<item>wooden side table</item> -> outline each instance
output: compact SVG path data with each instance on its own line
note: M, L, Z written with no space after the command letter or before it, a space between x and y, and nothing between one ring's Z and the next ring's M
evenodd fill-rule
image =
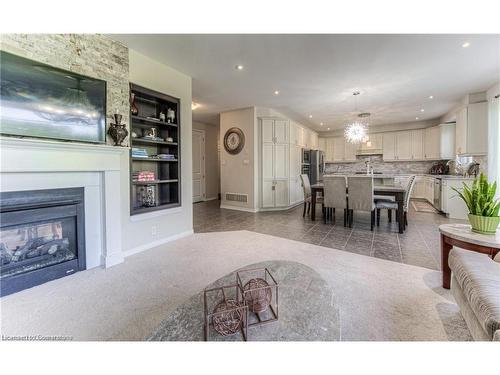
M442 273L442 284L443 288L448 289L450 288L451 275L451 270L448 263L449 254L453 247L454 246L467 250L489 255L492 259L500 250L500 233L498 230L496 235L485 235L473 232L470 225L462 224L444 224L439 227L441 235L441 251Z

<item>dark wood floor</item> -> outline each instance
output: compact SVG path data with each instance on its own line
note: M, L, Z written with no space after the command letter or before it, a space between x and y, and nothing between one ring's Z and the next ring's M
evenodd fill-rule
M436 270L440 268L440 248L438 226L443 223L462 222L448 219L440 214L428 212L416 212L412 205L408 217L409 225L404 234L398 234L397 224L388 222L386 212L383 212L380 225L374 231L370 231L370 217L369 213L356 212L352 229L344 227L342 216L338 214L335 225L323 223L321 214L317 217L318 221L311 221L309 217L302 218L302 205L286 211L250 213L219 208L220 201L208 201L194 204L194 232L203 232L247 230L356 253L360 254L423 267Z

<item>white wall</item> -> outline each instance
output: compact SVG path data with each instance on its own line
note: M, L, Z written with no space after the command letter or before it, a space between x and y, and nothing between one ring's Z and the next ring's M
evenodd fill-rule
M123 173L122 183L125 188L122 198L123 248L129 254L166 241L170 238L186 234L192 232L193 225L192 214L192 113L191 108L192 98L190 77L139 53L133 50L129 50L129 72L130 82L179 98L181 103L180 115L181 123L181 132L180 136L181 148L181 207L172 209L137 215L131 217L129 211L130 200L129 173ZM122 170L129 171L129 158L123 161ZM155 234L153 236L153 226L156 226Z
M205 131L205 174L206 190L205 189L206 199L217 199L220 191L219 151L219 125L214 125L193 121L192 125L193 129L196 129Z
M258 170L256 155L257 138L256 111L254 107L241 109L227 112L220 113L220 134L221 146L220 150L221 165L220 169L221 191L222 198L220 206L224 207L254 211L257 209L257 197L258 189L256 189L256 177ZM227 130L233 127L237 127L241 129L245 136L245 144L243 149L239 154L235 155L227 153L223 146L223 142L224 136ZM248 195L248 203L227 201L225 199L225 193L239 193Z

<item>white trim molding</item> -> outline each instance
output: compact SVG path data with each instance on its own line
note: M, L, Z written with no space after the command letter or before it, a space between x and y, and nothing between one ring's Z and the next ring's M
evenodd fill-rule
M189 231L182 232L150 243L136 247L126 251L123 253L125 257L128 257L159 246L177 240L194 234L194 230L187 230Z
M234 206L222 204L221 203L220 208L225 209L227 209L241 211L254 213L258 212L258 209L245 207Z

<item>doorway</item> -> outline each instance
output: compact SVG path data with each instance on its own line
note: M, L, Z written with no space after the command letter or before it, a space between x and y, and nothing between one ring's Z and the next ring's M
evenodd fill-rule
M193 129L192 134L192 145L193 179L193 203L197 202L204 201L206 196L205 191L206 187L205 178L205 131L203 130Z

